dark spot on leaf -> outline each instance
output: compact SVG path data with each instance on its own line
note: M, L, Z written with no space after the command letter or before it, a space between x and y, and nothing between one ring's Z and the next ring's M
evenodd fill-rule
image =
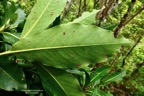
M108 57L106 53L104 56L106 59Z
M16 63L21 62L18 60L16 60Z
M76 66L78 69L81 65L82 64L77 64Z
M59 3L59 1L58 0L55 2Z
M27 41L30 42L32 41Z
M63 36L64 35L67 33L63 32Z
M74 33L76 32L74 31L73 31Z
M21 79L22 81L26 79L24 78Z
M53 16L54 13L52 11L50 15Z

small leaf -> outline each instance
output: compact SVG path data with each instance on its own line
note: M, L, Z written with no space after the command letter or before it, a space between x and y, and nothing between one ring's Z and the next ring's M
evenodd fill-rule
M6 2L3 2L3 6L4 6L5 13L2 19L3 19L3 21L2 25L6 24L7 22L12 20L13 22L12 18L13 20L13 16L14 16L17 9L17 5L13 2L11 2L7 1L8 2L4 1ZM4 5L5 4L7 5Z
M84 77L85 82L84 86L88 86L86 85L90 84L90 77L89 73L85 70L81 69L85 72L85 79Z
M19 39L19 37L14 34L7 32L1 32L1 33L3 36L3 41L7 42L11 44L12 44L16 43Z
M122 78L126 76L126 71L125 70L121 72L115 72L108 76L101 81L104 83L113 82L117 81L122 80Z
M81 17L80 17L76 19L72 22L70 23L79 23L89 25L95 23L95 17L97 12L98 14L99 10L94 10L91 12L84 12Z
M100 83L100 81L103 77L104 76L108 74L110 70L110 67L108 66L105 66L98 68L92 73L90 77L91 77L91 83L95 83L96 84Z
M44 88L45 90L49 95L50 96L84 96L84 94L81 89L79 84L76 78L75 78L70 74L63 70L50 67L46 67L41 64L39 64L36 62L35 64L34 62L34 67L35 65L37 69L41 80Z

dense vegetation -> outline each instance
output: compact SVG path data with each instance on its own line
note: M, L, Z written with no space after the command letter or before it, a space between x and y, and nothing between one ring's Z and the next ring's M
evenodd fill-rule
M44 96L144 96L144 31L144 0L19 0L2 0L0 3L0 96L4 92L8 93L9 91L22 94Z

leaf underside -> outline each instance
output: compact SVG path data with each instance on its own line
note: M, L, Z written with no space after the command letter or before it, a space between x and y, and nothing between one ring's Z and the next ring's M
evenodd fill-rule
M7 53L1 53L1 55L8 54L15 54L20 57L27 59L33 62L34 61L38 61L44 64L44 65L51 66L58 68L71 68L80 67L84 65L93 64L93 63L105 61L108 58L105 58L111 56L117 51L118 51L121 45L129 44L130 43L128 40L121 37L117 39L114 38L111 32L108 31L100 28L93 25L73 24L67 24L63 25L57 26L45 31L45 32L38 33L34 35L30 36L28 36L22 39L15 44L14 45L11 50L6 52Z
M21 37L24 38L24 37L32 35L38 33L39 31L46 30L51 23L55 20L55 18L59 16L62 11L63 11L67 0L37 0L35 6L33 7L31 12L27 19L26 23L23 30Z

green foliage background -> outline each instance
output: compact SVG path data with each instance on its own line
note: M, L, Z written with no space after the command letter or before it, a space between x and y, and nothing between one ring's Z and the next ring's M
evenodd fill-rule
M127 74L125 78L120 82L111 83L105 84L100 84L101 87L100 88L104 91L110 92L116 95L113 96L118 96L121 94L129 94L133 96L139 96L144 94L144 66L143 68L144 62L144 16L144 12L143 10L140 14L133 19L125 26L124 26L120 32L120 35L122 35L128 38L135 42L134 43L131 47L126 47L128 48L121 49L121 51L117 53L114 58L110 58L107 62L102 63L98 66L98 64L96 67L99 67L103 65L110 65L111 63L111 73L115 71L119 71L119 70L123 69L127 70ZM90 11L90 12L94 9L99 9L98 5L100 4L98 2L96 6L94 6L94 1L92 0L85 0L87 1L87 5L86 9L84 9L83 5L79 6L80 4L80 0L73 0L72 4L66 14L65 13L61 14L61 22L64 24L72 21L78 17L80 17L82 13L86 11ZM120 4L114 9L110 15L108 15L104 21L102 21L101 27L103 28L107 28L107 26L113 26L118 25L118 24L123 16L127 10L128 7L131 0L120 0ZM22 1L16 0L11 0L9 1L13 1L20 5L20 9L21 7L25 12L27 16L28 16L31 11L31 9L33 6L36 0L26 0L28 1L20 0ZM138 0L135 5L133 9L131 11L129 15L133 15L133 13L135 13L139 7L144 6L144 2L140 0ZM5 30L11 31L14 33L16 33L21 30L22 30L23 26L23 23L21 23L18 28L8 29ZM135 43L137 43L138 39L138 38L142 37L138 43L134 48L131 53L127 56L127 54ZM4 11L1 5L0 6L0 14L4 14ZM5 47L0 47L0 52L5 51L4 48ZM126 56L126 60L125 61L124 66L121 66L125 57ZM3 20L1 19L3 15L0 15L0 20ZM2 37L2 35L0 39L1 41ZM83 2L85 1L83 0L82 0ZM3 46L3 44L0 45ZM1 24L0 27L2 26Z

